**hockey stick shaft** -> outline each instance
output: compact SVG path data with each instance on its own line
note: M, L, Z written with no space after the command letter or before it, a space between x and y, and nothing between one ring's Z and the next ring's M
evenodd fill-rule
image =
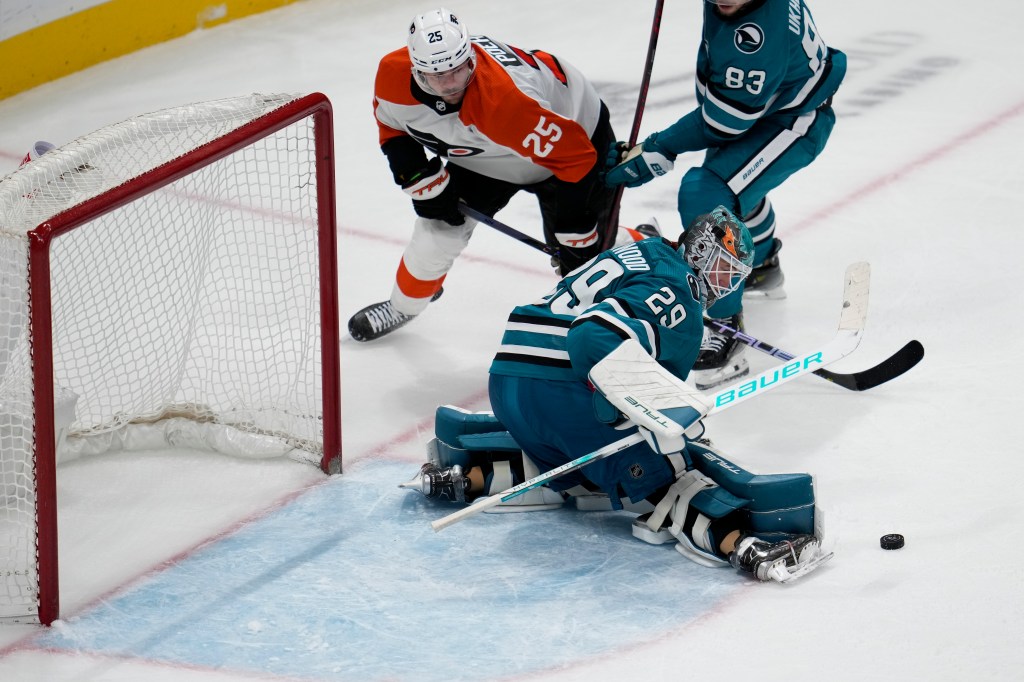
M480 499L471 505L430 523L434 531L439 531L469 516L486 511L533 489L541 486L558 477L598 460L605 458L643 441L643 437L638 433L633 433L600 449L582 456L506 490L502 493Z
M557 249L508 225L469 206L463 202L459 202L459 209L464 215L480 222L536 249L558 258L559 254Z
M663 11L664 0L656 0L651 32L643 75L632 125L628 142L628 148L635 146L638 138L650 84ZM620 205L625 186L621 185L616 188L612 203L607 226L607 243L603 244L603 248L610 248L614 240L614 236L618 226ZM604 150L598 150L600 164L600 157Z
M821 349L791 359L784 365L769 369L752 379L735 383L712 395L706 394L709 404L713 405L708 415L715 414L735 406L757 395L761 395L810 372L811 368L819 368L852 353L859 344L866 320L870 272L868 264L861 262L848 267L845 275L843 309L838 332L835 338ZM511 488L432 522L431 527L437 532L463 519L499 505L564 474L609 456L644 440L638 432L598 449Z

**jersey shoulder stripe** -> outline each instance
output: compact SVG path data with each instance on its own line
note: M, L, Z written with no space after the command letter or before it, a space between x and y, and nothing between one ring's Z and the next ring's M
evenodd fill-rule
M545 88L565 87L546 70L534 69L520 60L511 50L499 52L494 48L485 49L482 45L501 46L495 41L481 39L473 44L478 56L473 87L468 89L460 110L460 119L467 126L472 126L495 143L509 149L554 173L560 180L578 183L594 166L598 157L588 132L579 122L556 113L546 106Z
M411 90L412 74L412 64L406 48L400 48L386 55L381 59L375 79L374 91L375 99L391 102L396 104L412 106L419 104L413 95Z

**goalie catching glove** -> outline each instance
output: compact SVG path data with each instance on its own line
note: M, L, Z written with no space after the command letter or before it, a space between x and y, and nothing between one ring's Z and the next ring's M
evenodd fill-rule
M624 185L631 188L642 185L655 177L664 175L673 169L676 154L658 144L658 133L654 133L642 142L631 149L624 143L620 142L613 143L609 149L606 159L606 167L605 184L610 187Z
M712 406L701 393L678 378L663 367L634 339L625 341L592 368L588 377L601 396L595 395L595 414L601 422L615 424L619 412L638 427L640 433L655 452L666 455L685 449L687 436L692 439L702 436L703 428L700 419L708 413Z
M414 209L418 216L428 219L442 220L452 225L462 225L466 220L458 208L459 197L451 180L451 176L439 157L433 157L428 162L426 167L414 174L411 180L402 185L402 189L412 197Z

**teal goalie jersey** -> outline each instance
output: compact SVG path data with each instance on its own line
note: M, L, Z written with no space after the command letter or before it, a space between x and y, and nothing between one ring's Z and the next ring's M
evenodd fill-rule
M604 252L560 281L554 290L535 303L516 307L511 314L503 336L501 346L489 370L494 374L566 381L585 381L592 366L628 338L635 339L660 363L675 375L685 379L697 356L703 335L703 291L695 274L666 239L648 239Z

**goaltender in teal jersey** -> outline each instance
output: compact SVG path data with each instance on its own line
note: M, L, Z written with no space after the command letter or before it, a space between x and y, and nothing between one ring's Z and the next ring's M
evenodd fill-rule
M707 150L703 162L683 174L678 195L678 208L683 226L718 205L725 205L744 220L755 242L754 270L745 284L747 294L775 298L785 297L778 253L782 243L775 237L775 214L767 194L820 155L837 120L831 104L846 72L846 55L826 44L804 0L710 0L705 2L703 33L697 56L696 91L698 106L669 127L652 134L631 151L619 142L609 152L606 184L635 187L670 171L679 153ZM703 390L749 373L742 345L731 338L709 332L694 368L694 381ZM743 286L708 309L708 315L742 331Z
M711 406L682 382L701 346L703 312L708 304L732 292L750 272L754 246L746 226L723 206L692 222L678 245L658 237L607 250L563 278L552 292L536 302L514 308L490 370L489 396L493 413L472 413L450 406L439 407L435 420L436 437L427 448L428 460L413 479L402 485L436 499L459 503L494 495L541 472L552 472L584 455L617 443L630 430L642 436L629 446L576 471L569 471L518 497L503 512L560 508L568 497L591 506L597 497L613 508L639 514L632 522L632 534L651 544L672 544L686 557L708 566L731 565L762 580L790 581L828 560L815 533L812 477L807 474L756 476L727 460L702 438L699 419ZM614 397L653 386L671 393L680 406L660 413L657 419L673 421L680 429L648 430L643 404L628 399L612 403Z

